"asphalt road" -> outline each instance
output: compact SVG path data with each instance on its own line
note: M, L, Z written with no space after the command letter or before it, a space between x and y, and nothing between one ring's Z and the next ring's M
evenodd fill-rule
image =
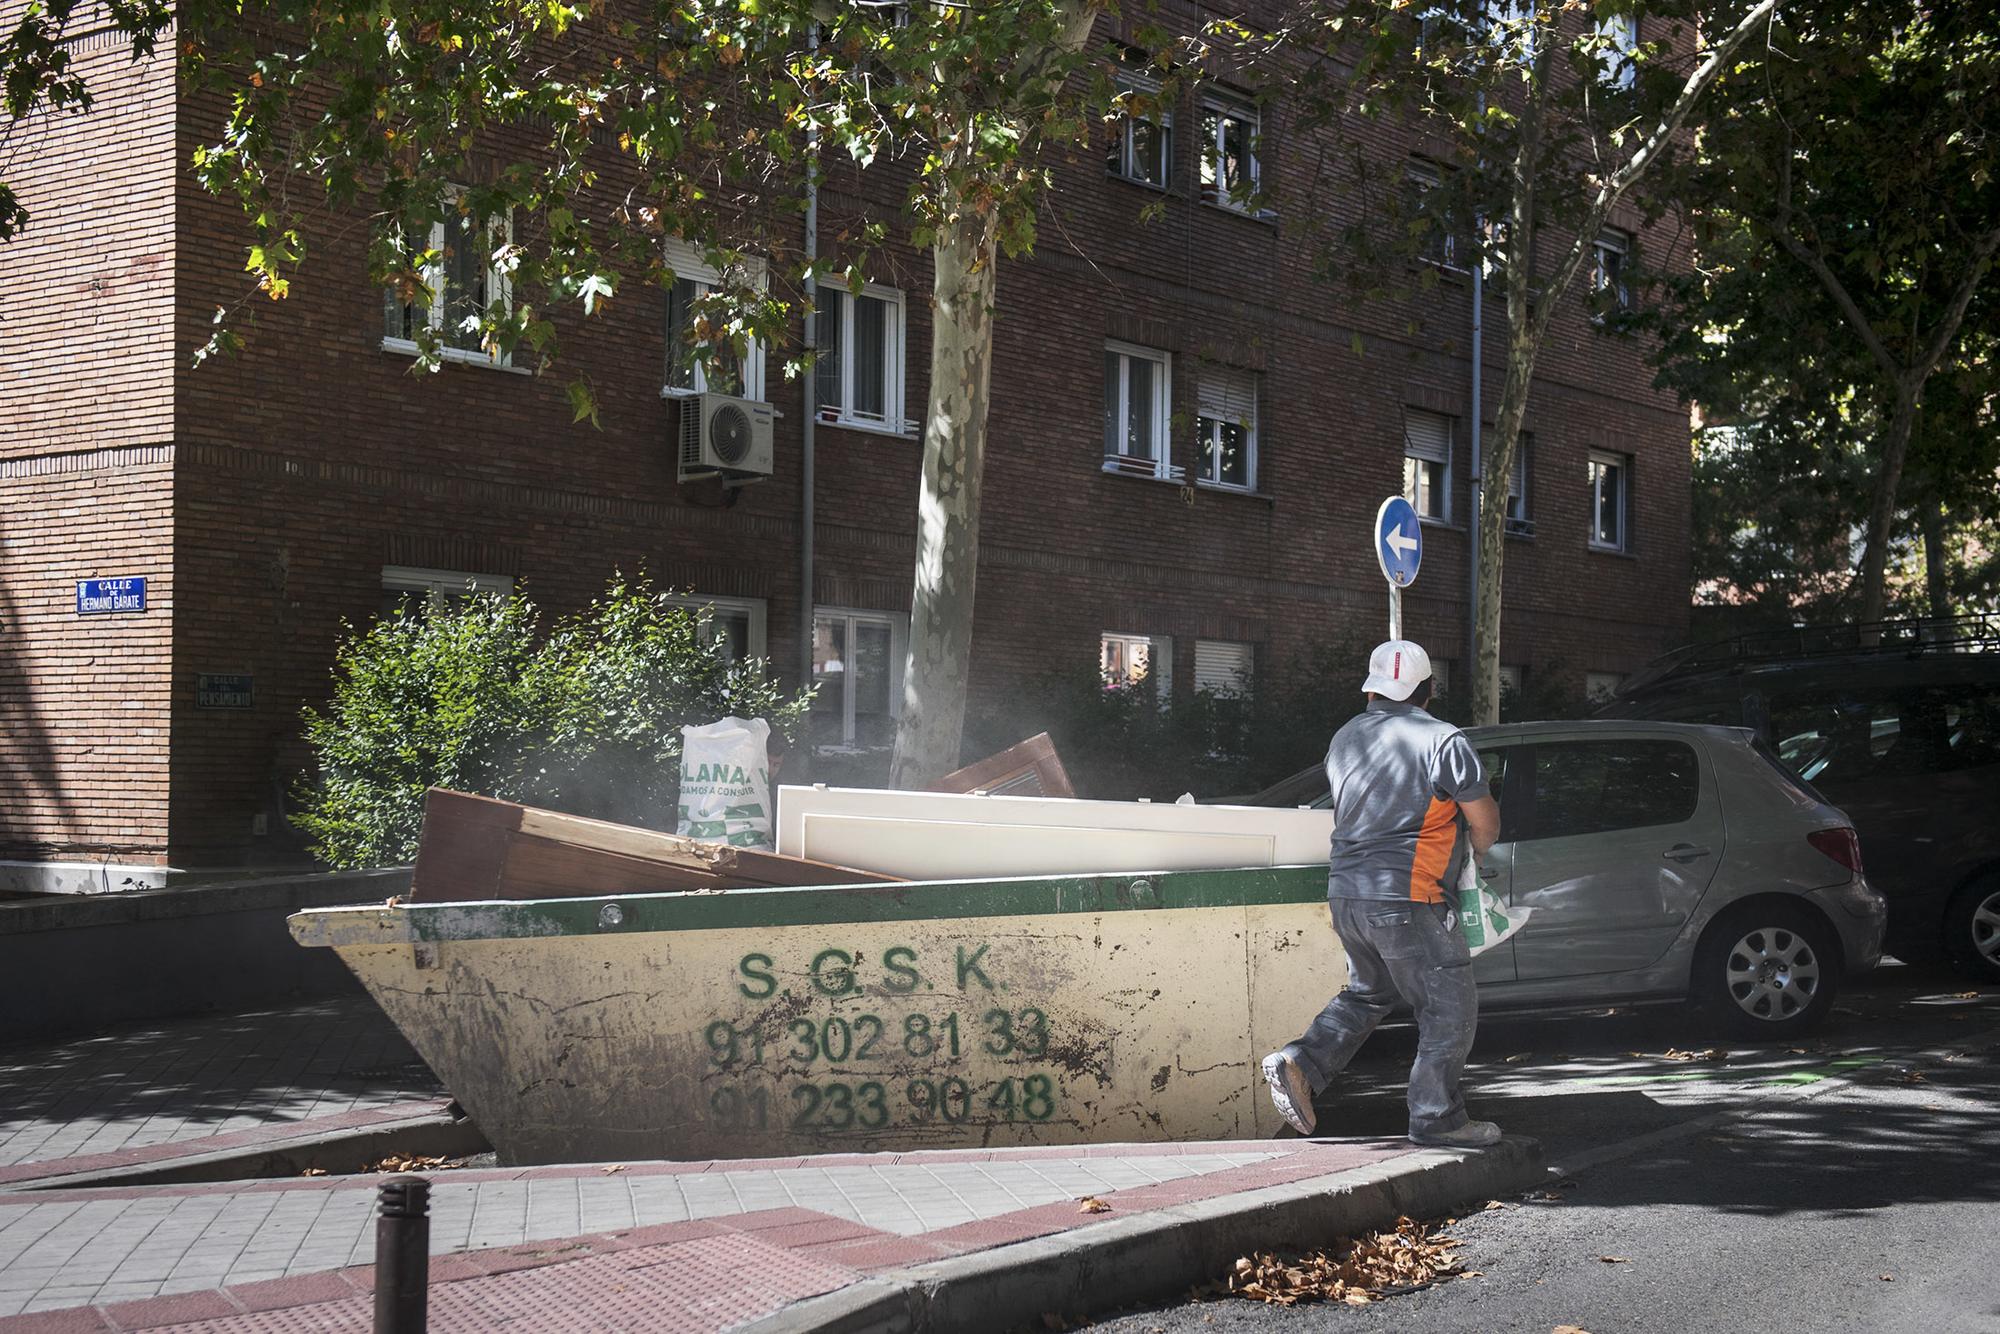
M1542 1139L1555 1172L1549 1190L1469 1212L1448 1227L1472 1276L1361 1307L1319 1304L1282 1308L1231 1298L1176 1303L1102 1319L1095 1328L1134 1334L1156 1331L1551 1331L1566 1326L1596 1334L1725 1330L2000 1331L2000 987L1975 986L1947 969L1891 966L1849 989L1828 1025L1812 1039L1787 1046L1730 1047L1674 1010L1540 1020L1491 1020L1482 1026L1471 1079L1473 1113ZM1319 1105L1320 1126L1334 1135L1401 1132L1401 1079L1414 1045L1410 1031L1383 1031Z

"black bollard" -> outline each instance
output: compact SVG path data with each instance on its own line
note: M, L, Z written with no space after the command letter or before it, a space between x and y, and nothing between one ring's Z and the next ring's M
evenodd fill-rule
M375 1334L425 1334L427 1323L429 1181L421 1177L404 1175L388 1178L380 1187L375 1266Z

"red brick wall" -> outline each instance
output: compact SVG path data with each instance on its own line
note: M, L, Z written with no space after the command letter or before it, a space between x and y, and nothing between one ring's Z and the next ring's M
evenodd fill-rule
M13 130L8 177L32 215L28 229L0 250L0 855L158 862L166 856L168 772L167 678L174 598L172 515L174 85L169 61L135 64L113 40L84 37L75 45L79 66L100 101L87 116L35 117ZM75 581L110 576L145 576L149 609L142 614L76 615Z
M175 187L172 340L151 308L118 324L171 380L175 448L170 512L165 474L87 472L94 504L151 504L142 522L102 525L172 535L174 557L155 598L174 608L171 662L156 642L106 687L172 705L171 852L185 864L285 856L281 793L303 765L297 710L323 698L342 625L374 614L386 564L509 575L553 615L582 605L617 567L705 593L766 599L771 657L787 677L798 660L801 394L770 357L769 394L780 410L776 478L726 496L715 483L677 484L671 443L678 409L658 396L664 363L658 293L624 291L603 318L566 328L566 363L545 377L457 365L421 379L381 343L381 297L367 282L360 233L320 237L289 301L247 305L243 355L189 369L215 308L242 296L245 232L234 207L207 198L184 175ZM1260 672L1280 671L1317 639L1379 634L1386 596L1366 536L1376 504L1401 486L1403 412L1419 407L1459 417L1458 512L1463 511L1468 291L1457 281L1413 302L1367 303L1312 276L1325 222L1359 206L1337 190L1309 202L1283 201L1314 168L1317 149L1289 128L1282 102L1267 115L1266 180L1282 201L1275 220L1254 220L1194 202L1193 104L1182 106L1175 191L1165 195L1105 177L1101 153L1080 151L1060 166L1035 259L1002 263L973 690L982 699L1034 699L1022 686L1047 670L1093 663L1103 630L1174 635L1177 682L1189 682L1196 637L1253 642ZM1556 321L1529 410L1535 536L1509 541L1504 660L1584 671L1628 669L1685 633L1688 440L1682 411L1651 388L1638 343L1603 337L1574 295ZM1174 353L1174 408L1191 421L1201 356L1261 374L1258 494L1248 496L1105 474L1101 468L1102 347L1109 336ZM817 604L908 609L919 442L823 425L817 429ZM1464 533L1431 528L1424 575L1407 600L1408 629L1440 658L1464 658ZM1585 453L1596 446L1635 456L1633 553L1611 557L1587 550ZM907 292L907 415L921 417L928 355L928 257L891 244L870 271ZM823 200L829 220L894 203L901 182L843 172ZM194 676L208 672L251 675L255 704L245 711L196 708ZM166 802L156 750L146 766L98 766L88 776ZM572 423L562 383L580 369L600 394L602 430ZM97 405L106 394L46 377L19 392L60 414L65 392ZM1488 304L1487 414L1499 395L1504 310ZM216 119L213 106L180 108L180 159ZM50 734L79 755L95 734L82 714L61 714ZM91 449L119 443L119 422L82 416ZM4 592L17 600L33 582L8 545ZM1373 151L1406 156L1409 138L1388 125ZM164 613L117 629L165 632ZM169 391L151 382L134 400L157 405ZM158 103L141 99L116 114L148 117ZM73 328L45 348L88 341ZM5 299L18 301L9 251Z

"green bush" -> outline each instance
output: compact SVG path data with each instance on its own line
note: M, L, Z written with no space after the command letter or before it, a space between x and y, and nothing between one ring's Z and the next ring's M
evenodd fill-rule
M810 692L787 698L760 660L730 662L721 644L704 642L697 613L670 602L644 579L614 578L598 601L541 635L539 611L523 596L480 595L450 606L410 607L351 634L336 658L333 693L324 712L304 709L305 736L316 758L315 771L299 781L296 823L312 837L315 855L340 868L412 861L421 834L423 794L435 785L626 823L672 829L677 805L681 727L730 715L765 718L785 737L798 735Z

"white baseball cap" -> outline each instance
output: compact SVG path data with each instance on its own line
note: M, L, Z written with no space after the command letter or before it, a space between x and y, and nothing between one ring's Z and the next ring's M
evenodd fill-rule
M1391 640L1381 644L1371 652L1368 676L1363 686L1363 691L1397 701L1406 700L1422 682L1431 677L1432 665L1425 650L1413 642L1405 640Z

